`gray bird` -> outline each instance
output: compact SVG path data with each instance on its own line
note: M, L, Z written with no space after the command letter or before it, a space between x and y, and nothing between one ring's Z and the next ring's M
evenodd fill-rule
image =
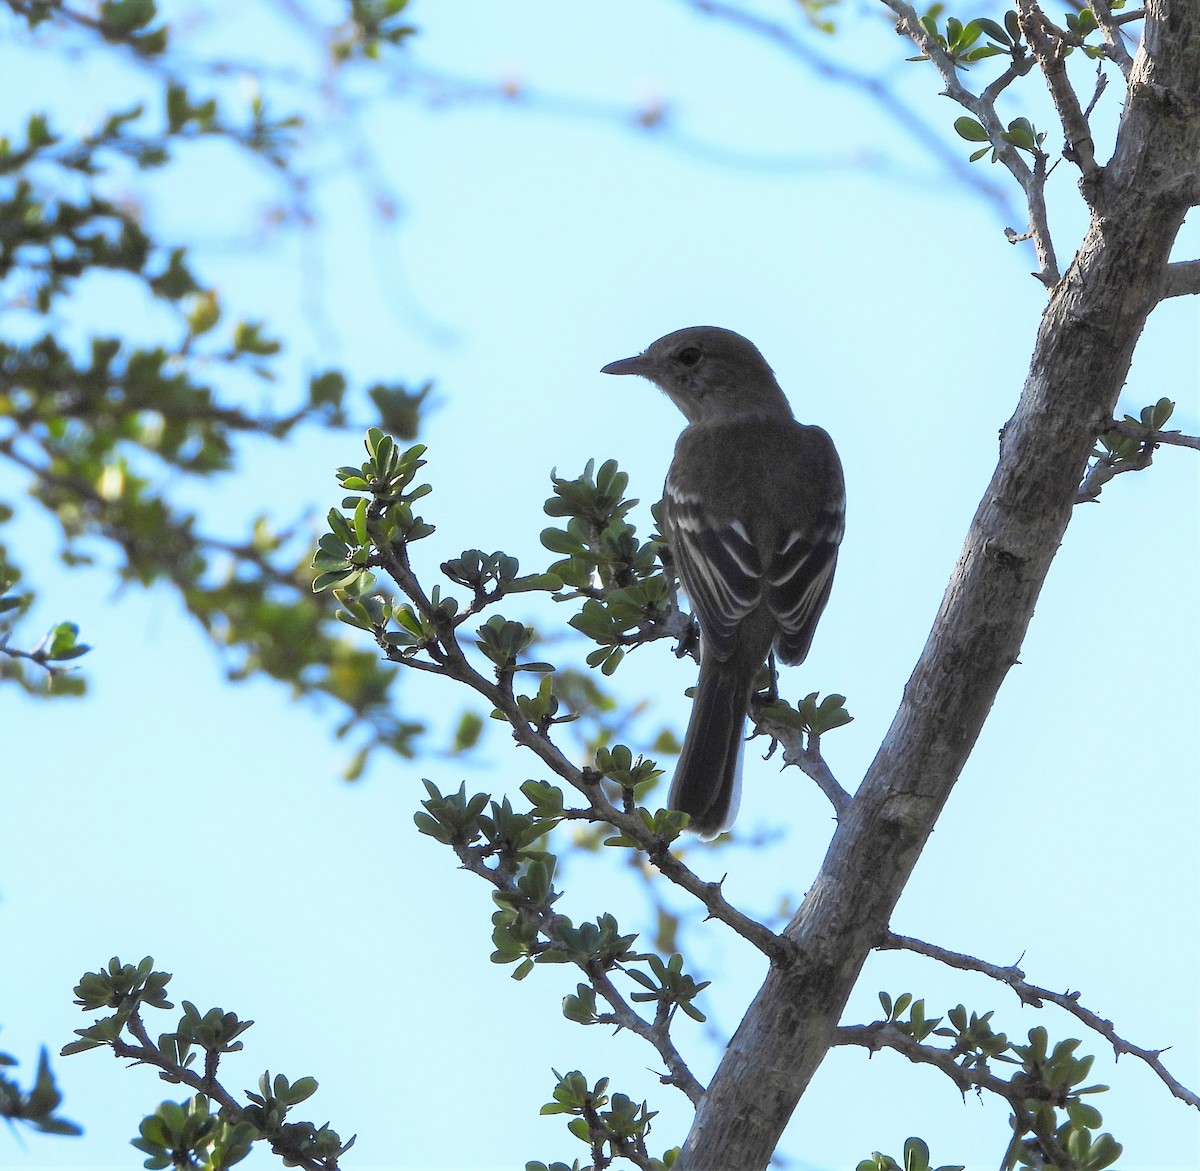
M690 828L707 838L731 826L737 811L745 721L756 677L771 649L784 664L803 662L830 592L844 521L845 497L841 464L831 439L823 429L798 423L769 366L753 343L730 330L705 326L678 330L655 341L642 354L607 364L602 373L641 375L662 388L689 421L678 440L664 489L663 530L701 629L701 667L690 720L668 800L669 807L690 814Z

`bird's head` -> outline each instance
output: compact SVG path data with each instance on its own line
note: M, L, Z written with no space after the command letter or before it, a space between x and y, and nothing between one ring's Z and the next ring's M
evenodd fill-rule
M742 418L752 415L791 415L787 401L759 350L747 339L728 329L710 326L698 326L678 330L656 340L644 352L636 356L612 362L602 368L603 374L640 374L660 387L691 422L722 418Z

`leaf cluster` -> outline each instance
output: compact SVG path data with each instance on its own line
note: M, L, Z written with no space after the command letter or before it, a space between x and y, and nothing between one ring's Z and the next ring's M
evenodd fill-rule
M600 1078L592 1086L580 1071L571 1071L564 1075L553 1070L556 1080L552 1100L541 1108L541 1115L565 1114L571 1118L566 1127L572 1135L591 1148L591 1163L587 1166L598 1171L609 1166L614 1158L628 1158L647 1171L665 1171L674 1165L679 1152L677 1147L666 1151L661 1158L650 1157L646 1144L656 1112L649 1110L645 1101L639 1104L620 1092L609 1093L609 1078ZM577 1160L569 1167L559 1161L550 1165L533 1161L525 1163L525 1171L586 1171Z
M436 586L427 609L389 599L375 591L376 578L370 569L389 565L393 557L407 563L409 545L433 533L435 528L413 511L413 504L432 490L427 483L412 484L418 471L425 465L423 444L400 450L390 436L373 427L365 438L368 459L360 465L341 467L337 474L341 487L354 494L343 499L344 512L332 508L327 516L329 531L320 538L314 561L313 592L331 590L340 607L336 617L349 625L371 632L382 647L403 659L435 647L442 633L452 633L458 626L511 593L561 589L561 580L553 574L520 575L517 559L498 551L488 555L474 548L441 565L442 571L450 582L471 589L472 597L466 606ZM477 629L476 645L503 675L522 670L549 672L550 664L521 662L519 656L535 640L532 628L494 614Z
M1099 447L1091 452L1094 457L1115 466L1132 462L1154 447L1153 443L1110 429L1099 436ZM1124 422L1155 431L1162 430L1174 413L1175 402L1163 396L1155 403L1142 408L1137 419L1127 413L1124 417Z
M818 692L810 692L794 706L779 698L764 707L762 711L763 716L773 718L810 736L818 738L824 733L846 725L854 720L845 707L846 696L832 693L821 699Z
M1026 56L1015 11L1005 14L1005 25L1009 27L1009 32L990 19L978 18L965 22L954 16L947 17L944 27L939 22L946 6L937 2L920 19L921 25L953 62L963 68L989 57L1005 54L1011 56L1018 72L1027 72L1034 62ZM928 54L921 54L908 59L912 61L929 60ZM985 33L993 43L979 45L979 40Z
M1046 132L1040 132L1026 117L1019 117L1009 122L1008 127L998 135L1001 141L1032 155L1043 154L1041 147L1046 137ZM980 122L968 116L962 116L955 120L954 129L965 140L973 142L991 142L990 135ZM993 164L998 160L998 151L990 145L981 148L970 155L969 161L974 162L991 152Z
M943 1165L936 1168L932 1167L930 1152L927 1144L918 1137L910 1137L905 1141L902 1158L899 1162L890 1156L874 1151L871 1157L857 1164L856 1171L966 1171L962 1165Z
M160 101L121 105L86 134L67 134L45 113L31 113L19 133L0 140L0 288L12 327L0 333L0 458L27 487L30 501L50 513L62 532L65 564L109 563L120 580L142 584L169 583L222 654L232 681L263 674L287 684L296 695L333 703L342 713L338 734L355 733L360 745L348 773L355 776L378 747L410 755L421 725L397 716L391 694L394 670L351 644L333 618L333 604L311 593L310 548L304 533L276 526L264 516L246 520L218 517L215 533L196 512L177 503L184 486L235 472L245 440L287 441L302 427L340 428L347 423L348 379L337 369L315 373L289 410L244 409L240 397L263 398L261 387L277 378L283 346L262 320L232 318L185 248L154 236L133 200L111 199L114 175L162 170L200 140L223 139L286 186L290 182L300 122L296 115L275 115L259 93L241 103L201 93L176 69L163 74ZM78 39L119 44L143 57L159 55L167 46L167 27L152 0L105 2L94 17L61 5L29 4L16 9L33 27L51 21ZM114 279L156 308L152 338L136 342L128 337L128 301L115 297L112 320L73 331L74 294ZM0 674L32 690L31 666L49 667L83 651L70 623L60 623L35 650L17 652L9 641ZM382 419L411 434L430 387L377 384L368 392ZM20 606L10 606L3 637L40 594L15 549L0 542L8 583L23 582ZM359 5L360 22L370 37L402 39L394 18L400 8L387 2ZM55 675L46 694L79 694L84 676ZM0 503L0 526L18 513Z
M1006 86L1030 73L1038 59L1018 12L1010 9L998 20L982 16L965 21L950 15L942 22L945 6L936 2L919 21L923 31L955 68L964 70L989 57L1008 57L1006 72L991 83L974 105L963 99L973 113L956 118L953 129L968 142L985 144L970 155L972 163L990 154L992 163L999 161L1002 148L1007 145L1042 161L1047 157L1043 147L1048 133L1037 129L1028 118L1018 117L990 129L984 122L994 111L994 100ZM1111 53L1092 9L1086 7L1066 10L1061 27L1045 22L1045 33L1054 40L1053 52L1059 65L1077 49L1092 60L1107 58ZM929 51L908 59L914 61L929 60ZM1108 6L1115 11L1123 7L1123 0ZM982 106L987 114L974 115Z
M467 796L465 781L455 793L443 794L431 781L424 782L429 795L413 818L419 831L453 848L466 867L488 880L494 886L493 897L498 909L493 916L493 963L516 964L514 979L524 979L536 964L574 963L591 977L621 969L640 987L631 997L632 1001L654 1001L668 1014L678 1006L698 1021L704 1017L691 1003L707 984L694 982L682 969L682 957L675 955L664 962L656 955L634 953L635 934L623 934L611 913L578 925L554 909L562 894L553 887L558 858L543 847L559 823L580 813L566 808L563 790L544 782L528 781L521 788L531 807L529 813L516 812L507 798L497 802L482 792ZM579 991L564 1004L564 1014L582 1024L606 1019L594 1013L595 997ZM677 813L668 824L678 833L681 820ZM611 845L634 844L614 838ZM640 783L650 777L644 770Z
M21 1122L36 1132L64 1136L79 1136L83 1131L79 1125L59 1115L57 1111L63 1100L50 1067L48 1054L44 1046L40 1052L34 1083L25 1091L9 1074L17 1064L17 1060L8 1053L0 1052L0 1117L10 1123Z
M431 488L416 476L425 463L423 445L401 448L378 428L366 436L366 461L337 470L338 481L351 495L328 514L328 531L320 538L313 566L315 591L330 591L338 604L337 617L346 624L368 632L393 662L459 676L492 701L494 719L507 720L514 714L540 734L585 715L599 723L591 747L596 751L611 739L617 705L592 679L532 655L540 639L533 625L493 612L468 635L463 626L512 595L544 592L564 601L586 596L608 616L631 603L619 587L568 589L560 570L572 576L570 557L540 572L522 573L518 559L504 552L469 549L441 564L442 579L427 594L410 566L410 546L435 530L413 507ZM610 463L594 481L590 466L576 482L554 477L555 496L546 504L551 513L574 510L573 523L588 520L601 553L576 548L576 560L586 559L597 574L597 556L605 560L605 574L611 582L635 574L650 575L649 589L663 586L663 578L653 572L653 548L630 544L632 528L623 518L635 502L622 498L626 480ZM502 690L494 694L462 657L464 650L475 652ZM481 725L472 715L454 737L457 749L475 743ZM522 672L543 676L533 694L515 694L513 679ZM381 569L399 586L400 597L383 592L376 583ZM632 621L654 623L641 605ZM501 695L516 711L496 703ZM661 637L657 632L636 637Z
M334 63L343 64L358 58L377 60L385 49L401 47L418 31L415 26L403 22L402 15L408 6L408 0L349 0L347 21L335 32L330 47Z
M336 1171L339 1157L353 1145L353 1138L345 1142L327 1125L291 1119L292 1109L312 1096L319 1086L314 1078L304 1077L292 1082L282 1075L262 1074L256 1092L248 1092L243 1105L218 1081L219 1059L244 1047L240 1037L254 1024L215 1007L203 1013L187 1000L175 1029L152 1040L143 1021L143 1010L172 1008L164 993L171 974L155 970L150 956L133 966L113 957L105 968L84 974L75 990L77 1003L84 1011L115 1010L76 1032L80 1039L63 1047L63 1057L106 1046L118 1057L157 1067L161 1080L188 1086L197 1092L186 1102L165 1101L141 1122L134 1146L147 1156L143 1166L154 1171L170 1167L201 1167L208 1171L220 1171L245 1159L255 1143L263 1142L288 1165L316 1171Z
M1012 1138L1002 1164L1002 1171L1013 1171L1017 1166L1036 1167L1054 1166L1063 1171L1102 1171L1120 1157L1122 1148L1109 1133L1094 1134L1102 1124L1102 1115L1083 1097L1107 1091L1107 1085L1086 1084L1094 1059L1090 1056L1076 1057L1079 1039L1064 1039L1051 1047L1047 1030L1040 1025L1029 1030L1027 1043L1018 1043L992 1028L993 1011L978 1014L958 1004L942 1017L926 1018L924 1001L906 993L894 998L881 991L879 997L885 1017L868 1028L879 1035L890 1029L917 1044L918 1051L899 1045L910 1057L960 1071L966 1080L1003 1096L1011 1106ZM1000 1076L996 1065L1017 1067L1007 1079ZM933 1037L950 1040L949 1048L926 1044ZM859 1169L888 1165L868 1162Z
M67 665L88 652L91 646L79 641L79 628L75 623L64 621L53 625L32 649L21 649L10 644L16 623L27 613L33 599L32 593L15 591L20 579L20 571L8 564L0 547L0 657L0 679L11 679L29 693L35 693L35 680L23 666L28 662L44 673L50 689L58 693L79 694L82 690L82 681L71 673Z
M580 612L570 619L571 626L599 645L587 658L588 666L599 667L606 676L614 672L623 658L624 646L641 642L670 619L673 602L672 584L663 571L664 547L660 537L641 542L627 516L638 500L625 498L629 475L619 470L615 461L608 460L596 470L594 461L589 461L580 477L569 480L552 475L554 494L543 506L549 516L568 518L566 528L547 527L541 534L542 545L563 558L550 566L548 571L560 578L566 588L559 600L585 599Z

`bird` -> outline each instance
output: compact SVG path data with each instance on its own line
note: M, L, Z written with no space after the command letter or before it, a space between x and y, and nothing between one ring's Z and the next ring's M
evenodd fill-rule
M845 517L844 475L835 446L823 428L798 422L771 369L754 343L729 329L701 325L667 333L638 355L604 365L602 374L642 376L658 386L684 414L687 424L678 438L664 487L661 529L700 627L700 670L690 717L668 799L668 808L689 814L688 828L709 840L733 825L739 798L745 723L758 674L770 652L787 665L799 665L808 654L817 624L829 599Z

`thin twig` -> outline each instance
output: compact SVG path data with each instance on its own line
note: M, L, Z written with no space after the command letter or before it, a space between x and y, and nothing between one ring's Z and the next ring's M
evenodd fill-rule
M1133 456L1119 457L1112 453L1101 455L1088 470L1079 488L1075 503L1094 502L1099 496L1103 487L1118 474L1143 470L1151 465L1155 449L1160 445L1174 446L1200 450L1200 436L1185 435L1178 431L1162 431L1133 421L1112 419L1105 425L1101 434L1114 432L1142 443L1142 449Z
M1141 9L1118 18L1114 17L1108 0L1093 0L1091 7L1098 26L1103 34L1107 45L1107 56L1116 63L1127 78L1133 65L1133 59L1125 43L1125 37L1120 26L1130 20L1139 18L1145 15L1145 10Z
M859 1045L875 1052L888 1048L899 1052L913 1062L932 1065L947 1075L964 1095L972 1088L985 1089L998 1095L1012 1104L1024 1101L1010 1082L984 1069L960 1064L953 1051L922 1043L900 1029L892 1021L879 1021L866 1025L839 1026L834 1033L832 1045Z
M1083 112L1083 116L1085 120L1090 117L1107 87L1108 81L1108 75L1104 71L1103 62L1097 62L1096 86L1087 106Z
M878 1021L866 1026L842 1026L835 1030L832 1045L860 1044L873 1052L889 1047L914 1062L933 1065L953 1080L963 1095L971 1088L987 1090L1004 1099L1012 1109L1013 1138L1002 1165L1009 1166L1009 1155L1025 1146L1024 1135L1031 1134L1042 1159L1037 1165L1069 1166L1074 1164L1054 1132L1043 1126L1037 1126L1028 1105L1031 1101L1054 1100L1049 1087L1035 1085L1026 1080L998 1078L983 1064L962 1064L955 1052L923 1043L900 1029L892 1021Z
M1113 431L1148 444L1174 446L1200 450L1200 436L1186 435L1178 431L1163 431L1125 420L1120 421L1112 419L1104 427L1104 433Z
M994 104L997 96L1019 74L1011 67L989 85L982 95L976 95L960 82L956 62L921 23L914 8L903 0L882 0L897 16L897 30L910 39L935 66L945 86L943 94L968 110L984 128L997 159L1003 163L1020 185L1026 197L1029 215L1029 231L1039 263L1039 270L1033 275L1049 290L1059 282L1060 275L1050 233L1044 195L1046 173L1046 157L1039 149L1035 151L1033 169L1026 163L1014 145L1004 137L1007 131L996 113Z
M1061 122L1065 138L1063 157L1078 166L1085 181L1098 172L1091 130L1066 70L1066 57L1071 47L1047 19L1034 0L1017 0L1017 10L1020 26L1042 71L1054 105ZM1080 187L1086 198L1094 185L1084 182Z
M852 796L837 780L819 750L819 737L807 736L799 729L776 718L765 712L752 714L758 730L783 746L783 760L785 764L796 766L816 783L818 787L831 803L839 820L843 817L853 800Z
M1119 459L1111 455L1102 456L1090 467L1080 485L1075 500L1076 504L1095 502L1099 497L1104 486L1119 474L1143 470L1151 465L1153 456L1153 449L1149 446L1133 457Z
M164 1080L185 1086L219 1104L230 1121L236 1124L244 1118L246 1108L215 1079L217 1053L206 1052L205 1073L201 1074L192 1068L169 1061L151 1039L139 1014L135 1012L127 1020L126 1027L140 1044L134 1046L118 1037L107 1043L117 1057L154 1067L160 1070ZM335 1171L338 1166L336 1156L317 1158L297 1154L292 1156L296 1165L310 1171Z
M691 1072L669 1036L669 1010L657 1012L654 1023L648 1022L629 1006L605 973L588 971L588 975L595 989L613 1009L612 1019L601 1018L602 1023L612 1023L635 1033L651 1043L660 1054L669 1072L664 1080L680 1088L693 1104L697 1104L705 1089Z
M1111 1044L1117 1057L1127 1053L1145 1062L1175 1096L1189 1105L1200 1108L1200 1096L1183 1085L1167 1071L1160 1059L1164 1049L1146 1049L1125 1040L1116 1033L1113 1022L1082 1006L1077 992L1057 993L1027 982L1023 971L1015 965L1000 966L906 936L890 933L879 948L911 951L961 970L979 973L1008 985L1023 1003L1035 1007L1042 1007L1043 1002L1053 1003L1071 1014Z
M653 1023L645 1019L632 1008L608 976L606 970L592 963L581 961L576 964L613 1012L600 1016L600 1022L614 1024L647 1040L658 1052L668 1070L662 1081L677 1086L695 1105L702 1095L704 1088L691 1072L669 1035L669 1012L660 1010ZM456 845L455 849L464 867L505 893L516 889L512 874L498 865L488 865L487 857L481 849L467 845ZM538 920L539 931L550 941L561 943L561 936L556 927L557 919L553 912L548 912Z
M719 882L705 882L670 851L668 843L648 829L638 814L621 810L608 801L601 787L565 756L546 731L532 726L521 711L509 685L504 687L475 670L458 641L453 621L435 609L410 566L406 547L399 543L382 548L373 563L386 570L414 606L418 613L438 631L437 646L425 648L440 664L440 673L473 689L506 717L516 742L534 753L551 771L586 796L593 819L610 824L638 846L667 879L703 903L710 917L726 924L779 966L790 964L794 949L782 938L726 901ZM380 644L394 663L411 665L404 655L381 640ZM438 669L424 663L423 670Z

